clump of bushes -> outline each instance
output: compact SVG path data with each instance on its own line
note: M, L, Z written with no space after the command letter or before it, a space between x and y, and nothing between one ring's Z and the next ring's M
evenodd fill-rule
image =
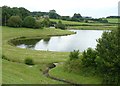
M29 28L33 28L35 24L36 21L34 20L36 19L31 16L28 16L24 18L26 19L23 20L23 26Z
M34 63L33 59L29 58L26 58L24 62L25 64L30 65L34 65Z
M63 30L67 29L66 28L66 26L61 22L63 21L58 21L58 22L55 27L55 28L59 28Z
M79 50L75 50L72 52L71 51L69 56L71 61L72 60L80 58L79 57Z
M11 16L8 20L8 21L7 25L11 27L21 27L22 26L22 22L23 22L21 18L19 17L21 16Z
M97 52L91 48L88 48L87 50L82 53L83 59L82 57L82 62L84 66L88 67L89 66L94 66L95 68L96 64L95 60L97 56Z

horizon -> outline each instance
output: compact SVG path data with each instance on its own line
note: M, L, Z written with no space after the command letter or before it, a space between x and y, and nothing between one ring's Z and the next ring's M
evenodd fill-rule
M29 0L30 1L26 0L27 1L20 0L22 1L16 0L4 0L4 2L3 0L1 4L0 2L0 6L4 6L5 4L5 6L14 7L23 7L30 11L31 12L38 11L45 12L49 12L49 10L54 10L52 9L56 10L56 13L60 14L62 16L68 16L72 17L74 14L75 13L80 13L82 17L86 16L94 18L100 18L110 16L118 16L118 4L119 0L105 0L107 1L101 0L96 1L94 0L89 0L91 1L85 0L84 1L80 0L68 1L69 0L63 1L64 0L58 1L54 0L50 1L44 0L45 1ZM29 1L29 5L28 3ZM48 2L50 3L47 3Z

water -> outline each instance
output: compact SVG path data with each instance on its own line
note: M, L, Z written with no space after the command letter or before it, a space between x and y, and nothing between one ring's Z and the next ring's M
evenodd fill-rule
M17 47L24 48L29 48L35 50L39 50L52 51L56 51L69 52L75 50L83 51L90 47L93 48L95 48L97 44L96 39L100 38L103 32L103 30L70 30L76 32L76 34L65 36L54 36L46 39L42 39L37 42L34 44L30 44L28 45L24 43L19 45L17 45Z

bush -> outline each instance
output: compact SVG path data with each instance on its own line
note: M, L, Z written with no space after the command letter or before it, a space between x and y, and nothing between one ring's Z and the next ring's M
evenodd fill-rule
M71 51L69 56L70 58L70 60L78 59L79 57L79 50L76 51L75 49L72 53Z
M49 18L45 17L47 18L43 18L45 19L42 21L43 26L45 27L49 27L50 26L50 22Z
M70 60L66 61L64 65L64 69L65 71L74 72L79 72L81 69L81 59L73 59L75 60Z
M41 22L37 21L36 20L34 27L36 29L43 28L43 26Z
M34 65L34 63L32 59L30 58L26 58L25 60L25 64L30 65Z
M55 28L59 28L64 30L65 29L66 29L65 25L61 23L63 22L59 21L58 22L55 27Z
M22 19L18 16L11 16L8 20L8 21L7 25L11 27L21 27L22 25Z
M35 18L31 17L33 16L28 16L26 17L25 18L23 22L23 26L29 28L34 28L36 20L35 22Z
M82 61L83 65L87 67L90 66L96 66L96 64L95 60L97 56L97 52L94 50L90 48L89 48L81 54L83 55Z

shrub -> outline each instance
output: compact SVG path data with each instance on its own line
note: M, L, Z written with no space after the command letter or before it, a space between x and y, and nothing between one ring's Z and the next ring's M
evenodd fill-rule
M50 26L50 22L49 18L45 17L47 18L43 18L45 19L42 21L43 26L45 27L49 27Z
M36 21L34 20L36 19L31 16L27 16L27 18L26 16L23 22L23 26L29 28L33 28L35 24Z
M62 30L66 29L65 25L61 23L63 22L59 21L58 22L55 27L57 28L64 29Z
M90 48L89 48L81 54L83 55L82 62L84 66L95 66L96 62L95 64L95 60L97 56L97 52L94 50Z
M22 19L18 16L11 16L8 20L8 21L7 25L11 27L21 27L22 25Z
M78 59L79 57L79 50L76 51L75 49L72 53L71 51L69 56L70 58L70 60Z
M32 59L30 58L26 58L25 60L25 64L30 65L34 65L34 63Z
M34 27L36 29L43 28L43 26L41 22L37 21L36 20Z

